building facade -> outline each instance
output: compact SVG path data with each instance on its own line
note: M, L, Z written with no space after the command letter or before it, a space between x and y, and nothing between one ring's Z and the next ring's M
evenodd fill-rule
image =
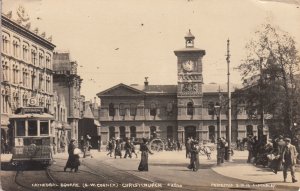
M221 137L227 137L227 126L228 122L226 112L226 95L227 85L207 84L203 84L202 69L203 64L202 59L206 54L205 50L198 49L194 47L194 37L190 31L185 37L185 48L173 51L177 57L177 74L178 80L177 85L150 85L146 78L143 86L120 84L101 92L97 94L101 101L100 118L102 139L104 144L113 137L118 137L122 138L129 137L141 138L154 136L154 131L161 139L167 139L178 140L183 143L189 137L201 140L208 140L215 143L217 136L217 118L215 110L215 104L224 105L220 115L221 121ZM245 111L243 103L237 100L232 102L232 140L245 138L249 134L257 135L257 121L249 120ZM235 85L231 85L232 91ZM234 92L232 95L234 101Z
M81 116L82 112L81 113L82 105L81 107L82 102L82 98L80 92L82 80L77 73L77 62L70 59L70 52L65 52L61 51L61 52L56 51L53 55L53 89L64 96L66 100L67 111L67 117L68 123L71 128L71 138L78 139L78 122Z
M30 28L29 18L21 6L17 11L17 19L12 19L12 12L7 14L3 14L1 19L2 23L1 28L2 32L1 53L1 104L1 140L7 142L8 140L8 131L10 114L14 114L16 109L28 105L29 98L35 98L37 103L36 105L44 107L51 111L53 92L53 77L52 73L53 69L53 52L55 45L51 43L51 38L46 38L45 33L39 34L38 29L32 30Z

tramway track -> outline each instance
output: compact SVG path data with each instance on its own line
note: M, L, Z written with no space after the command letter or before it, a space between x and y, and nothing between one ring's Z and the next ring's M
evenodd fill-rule
M27 185L23 182L26 182L25 179L28 179L27 172L31 172L33 171L29 171L17 170L15 175L14 178L14 182L19 186L26 189L26 190L35 191L39 191L40 189L41 188L36 188L28 184ZM54 183L58 184L59 182L53 178L53 177L50 172L50 170L51 169L47 168L43 170L45 173L45 177L51 181L46 183Z

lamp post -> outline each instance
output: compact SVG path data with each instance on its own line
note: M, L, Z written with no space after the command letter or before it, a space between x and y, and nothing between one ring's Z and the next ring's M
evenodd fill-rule
M221 147L220 143L221 133L221 116L220 118L221 111L221 107L219 103L216 103L215 107L214 105L215 112L217 116L217 165L221 165Z

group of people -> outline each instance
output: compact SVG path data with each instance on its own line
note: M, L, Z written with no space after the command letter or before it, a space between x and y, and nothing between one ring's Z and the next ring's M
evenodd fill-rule
M166 147L166 151L177 151L175 150L179 151L182 150L182 146L179 140L176 141L172 140L169 138L167 141Z
M287 176L287 170L291 170L292 182L297 182L295 175L295 167L298 154L297 150L295 146L291 144L291 139L287 137L285 138L281 135L271 140L266 141L268 142L258 141L256 136L249 135L247 142L248 158L247 163L253 163L257 165L261 165L270 167L275 174L282 169L283 171L283 178L285 183Z
M125 151L124 158L127 158L127 155L130 158L132 158L132 154L136 154L135 155L137 159L137 154L135 150L135 147L133 143L133 140L128 139L125 139L125 144L119 139L112 138L108 143L108 148L107 148L109 152L106 154L109 155L111 157L112 157L113 153L115 158L119 157L122 158L122 149L123 147Z

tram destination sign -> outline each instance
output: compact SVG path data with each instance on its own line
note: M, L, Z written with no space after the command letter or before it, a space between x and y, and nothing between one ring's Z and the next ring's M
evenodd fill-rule
M44 113L44 108L42 107L25 107L27 108L22 108L22 113L25 114L40 114Z

